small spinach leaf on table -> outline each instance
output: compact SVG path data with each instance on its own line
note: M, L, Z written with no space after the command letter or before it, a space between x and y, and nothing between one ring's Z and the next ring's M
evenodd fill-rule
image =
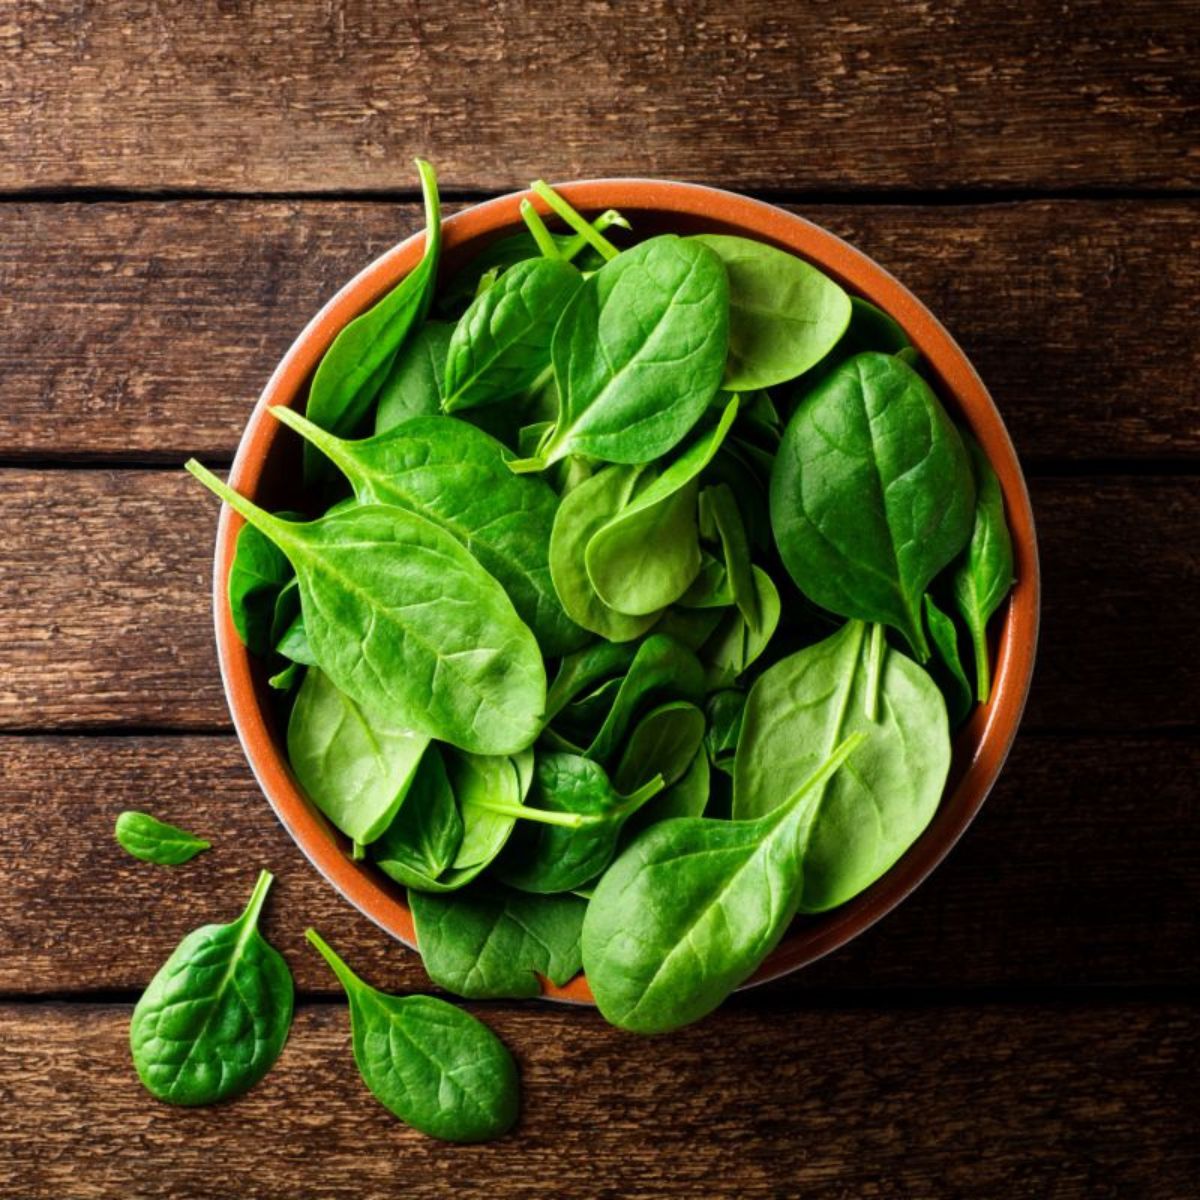
M360 505L311 522L292 524L270 516L191 459L187 469L284 550L297 573L307 636L321 669L339 689L388 727L409 729L477 753L513 754L531 744L541 728L546 686L544 666L534 636L518 616L504 590L451 535L424 518L393 506Z
M187 935L155 976L134 1009L129 1035L134 1065L143 1084L156 1098L178 1105L205 1105L242 1093L259 1081L275 1062L286 1041L292 1019L294 986L284 958L258 933L259 915L273 876L263 870L242 915L227 925L206 925Z
M540 896L482 884L451 896L436 896L410 890L409 897L420 952L431 981L450 992L471 999L536 997L541 994L540 974L561 987L581 970L580 938L586 902L573 895Z
M532 387L550 364L551 338L563 309L584 281L576 268L561 260L539 258L516 264L501 275L497 282L474 301L453 330L446 359L442 407L446 413L506 400Z
M549 544L559 500L542 479L516 477L504 465L509 454L495 438L462 421L438 416L413 418L379 436L349 442L322 431L291 410L278 405L269 410L276 418L322 449L348 479L360 503L393 505L421 515L454 536L506 590L518 614L531 626L545 654L555 656L574 650L586 640L586 632L569 619L558 598L550 573Z
M767 388L794 378L822 359L840 340L850 320L851 301L842 288L822 272L796 256L760 242L729 235L700 235L697 239L717 254L728 272L730 312L729 352L722 385L731 392Z
M440 412L446 359L454 326L442 322L428 321L408 340L397 357L379 394L375 418L374 433L379 435L414 417L435 415Z
M734 775L734 818L751 819L773 811L841 740L855 731L870 735L849 766L817 791L800 831L804 869L798 899L802 912L826 911L858 894L891 867L927 826L938 806L949 769L951 749L945 703L931 677L897 649L884 649L876 719L866 716L869 661L867 630L863 622L851 621L830 638L781 660L763 673L750 690L738 743Z
M517 1069L510 1053L492 1031L471 1015L440 999L427 996L395 997L379 991L359 979L312 928L306 931L307 938L323 956L345 990L349 1003L354 1058L365 1084L380 1103L401 1120L431 1137L462 1143L482 1142L502 1136L517 1120L519 1105Z
M613 777L614 786L621 793L632 792L657 776L661 778L665 787L670 787L684 775L702 744L705 731L705 717L697 706L683 701L672 701L652 709L638 721L628 739Z
M402 804L429 744L429 737L401 728L392 728L378 717L367 713L347 695L339 690L322 670L312 666L305 675L290 716L287 733L288 757L296 777L308 797L344 835L363 845L373 842L388 826Z
M603 604L623 614L642 615L657 613L681 597L696 578L701 564L696 513L698 477L714 456L737 415L738 399L731 398L714 429L700 435L668 466L637 491L629 503L591 536L584 554L589 580Z
M962 562L956 566L952 580L954 598L970 630L976 665L976 697L983 704L989 699L991 687L989 656L986 635L987 624L1010 590L1014 579L1014 563L1011 536L1005 519L1003 496L996 474L977 443L969 438L968 443L978 491L973 530Z
M633 464L654 461L680 442L697 422L719 388L727 351L729 322L728 281L719 257L698 241L667 235L650 239L618 255L585 281L561 316L553 336L552 360L560 398L560 409L554 432L535 458L510 463L515 471L540 470L568 454L585 454L607 462Z
M781 558L799 589L818 604L843 616L887 624L901 632L922 662L928 655L920 604L930 581L966 545L974 512L975 490L968 456L960 436L929 386L909 367L892 356L870 353L852 358L805 396L788 424L772 474L770 496L772 522Z
M318 366L311 385L306 410L309 421L334 434L351 434L363 421L387 378L394 360L406 339L425 319L434 291L442 236L436 178L432 166L418 158L417 163L423 189L426 218L424 255L416 267L384 298L341 330ZM318 479L325 463L310 447L305 447L305 477L310 480Z
M723 821L700 817L666 821L642 832L603 875L595 889L584 920L583 965L598 1007L607 1020L619 1027L642 1033L666 1032L697 1020L716 1008L734 988L747 979L779 941L796 912L802 872L801 828L816 792L860 746L863 735L854 733L836 748L776 809L754 820Z
M120 813L115 823L115 838L122 849L139 860L162 865L178 865L188 862L198 854L211 848L211 843L194 835L179 827L159 820L143 812L128 810Z
M973 705L974 693L960 657L957 626L953 618L939 608L931 595L927 594L924 599L926 624L934 652L928 669L938 685L946 702L951 728L957 728L967 718Z

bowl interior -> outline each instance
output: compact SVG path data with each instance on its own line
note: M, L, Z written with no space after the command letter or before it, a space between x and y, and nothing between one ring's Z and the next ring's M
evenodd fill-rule
M827 231L769 205L707 187L645 180L602 180L563 185L558 190L587 216L615 206L630 219L639 238L657 233L731 233L763 240L810 260L854 293L884 309L898 321L922 355L944 404L977 437L1000 479L1015 547L1017 583L991 627L995 663L993 695L955 736L953 764L943 800L931 824L897 864L866 891L831 913L800 917L750 982L763 982L810 963L867 928L903 899L944 857L977 812L1000 771L1020 720L1033 668L1039 611L1039 581L1036 540L1027 491L1016 455L998 411L965 355L932 314L885 270ZM214 595L218 651L233 719L250 764L276 813L310 860L349 900L390 933L412 947L416 938L403 889L368 864L351 860L348 843L306 799L291 776L265 666L247 653L233 630L225 589L241 518L225 508L218 529ZM338 293L301 334L270 380L245 431L230 478L232 486L267 508L297 508L301 443L263 410L273 404L303 407L312 372L338 330L403 278L421 256L421 234L385 253ZM518 214L522 192L469 208L444 221L443 281L491 241L524 227ZM586 980L581 977L561 988L545 983L545 995L561 1000L590 1001Z

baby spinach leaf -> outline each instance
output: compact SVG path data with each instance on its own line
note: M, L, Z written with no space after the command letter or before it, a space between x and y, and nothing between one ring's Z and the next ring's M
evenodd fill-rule
M617 692L602 726L586 752L586 757L605 764L615 753L638 714L654 703L669 699L699 703L704 693L704 673L696 655L670 637L655 633L641 643Z
M545 697L545 672L535 638L517 615L502 588L451 535L424 518L395 507L363 504L308 523L289 523L270 516L191 459L187 469L285 551L297 573L307 636L321 668L338 688L387 727L412 730L478 753L514 753L531 744L540 729Z
M421 261L395 288L369 310L348 324L337 336L318 366L312 382L306 410L309 420L321 428L336 434L350 434L360 425L387 378L396 355L411 332L423 322L428 311L436 279L441 243L440 209L434 170L426 161L416 159L424 195L426 218L425 250ZM305 478L314 479L322 467L322 459L305 447Z
M584 281L578 270L560 259L538 258L516 264L501 275L497 282L472 303L453 331L446 360L442 407L446 413L506 400L532 387L549 364L551 338L563 309Z
M412 418L382 435L348 442L319 429L291 410L277 405L268 411L321 449L348 478L360 503L393 505L416 513L451 533L506 590L519 616L531 626L545 654L557 656L580 646L587 634L567 617L555 591L549 564L549 542L559 500L543 480L515 477L504 464L508 453L496 439L464 422L439 416Z
M892 356L870 353L855 356L822 381L800 404L785 432L772 476L770 497L773 528L783 562L800 590L813 601L844 616L888 624L904 634L920 661L929 657L921 619L921 599L931 579L959 553L969 537L976 496L969 459L956 429L928 385L912 369Z
M365 1084L380 1103L401 1120L431 1137L464 1144L500 1138L516 1122L519 1107L517 1070L511 1055L495 1034L475 1018L443 1000L427 996L394 997L379 991L359 979L311 927L305 935L323 956L345 990L349 1003L354 1058Z
M119 814L115 824L115 839L122 848L136 859L161 865L180 865L190 860L200 853L211 848L211 843L195 836L179 827L161 821L146 813L128 810Z
M406 730L388 727L380 718L368 714L334 685L324 671L312 666L305 675L290 716L287 734L288 759L304 792L340 831L357 843L370 844L388 827L404 800L429 743L429 737Z
M316 659L308 640L302 613L298 613L277 642L275 648L277 652L295 664L310 666L316 665Z
M748 542L738 505L728 484L722 483L704 490L699 497L700 530L705 539L720 541L726 580L733 600L749 627L756 630L762 629L763 616L753 573Z
M586 566L586 549L591 539L632 498L641 468L610 467L583 481L562 499L553 523L549 547L550 572L556 593L567 615L579 625L613 642L630 641L639 637L653 625L659 614L632 616L620 613L606 605L594 590Z
M724 616L720 608L689 610L685 608L670 608L655 625L655 632L668 636L693 652L697 652L713 634Z
M978 494L972 533L963 560L956 566L952 580L954 597L970 631L976 664L976 698L983 704L989 699L991 687L989 656L986 635L987 624L1011 588L1014 578L1014 563L1011 536L1005 519L1003 497L996 474L978 444L972 438L968 443Z
M552 357L561 405L554 433L535 458L511 462L514 471L538 471L568 454L584 454L614 463L647 463L662 456L682 440L699 419L719 387L727 350L729 321L728 282L719 257L701 243L669 235L652 238L618 255L585 281L563 313L553 335Z
M447 354L454 327L448 323L428 321L404 344L379 394L374 429L377 436L414 417L435 415L440 412Z
M711 764L729 775L733 773L735 755L747 698L745 692L734 689L727 689L716 692L708 698L705 705L708 724L705 744Z
M586 884L604 870L613 857L622 825L627 818L664 787L662 778L657 776L629 796L617 795L600 764L576 755L556 753L538 757L528 808L545 813L576 815L578 819L572 826L531 821L519 829L495 868L499 880L524 892L543 893L566 892Z
M425 969L434 983L457 995L472 999L536 997L541 994L540 974L561 987L581 970L580 936L586 903L576 895L540 896L487 885L478 885L449 897L410 892L409 899Z
M413 880L413 887L420 887L428 881L435 881L451 868L463 842L464 822L455 801L441 753L436 745L430 745L424 755L395 817L372 848L372 853L386 873L402 882Z
M733 392L767 388L794 378L822 359L840 340L850 320L851 301L841 287L816 268L796 256L760 242L729 235L700 235L697 239L715 252L724 264L729 278L730 315L729 352L722 385Z
M286 1041L292 1018L294 987L284 958L258 933L258 918L273 876L263 870L242 915L227 925L206 925L187 935L155 976L133 1010L130 1033L133 1062L143 1085L158 1099L178 1105L203 1105L243 1093L260 1080L275 1062Z
M277 602L294 575L286 556L263 534L252 526L246 524L239 532L228 581L228 596L234 627L241 641L254 654L265 657L270 651L274 641L272 634ZM292 519L292 514L281 514L282 519Z
M657 613L683 595L696 577L701 565L696 514L697 478L716 453L737 414L738 398L733 396L714 429L699 436L673 462L637 491L629 503L592 535L585 550L585 563L591 585L603 603L621 613L638 616Z
M937 606L932 596L927 593L924 600L926 622L934 653L929 666L930 672L941 691L946 702L951 729L959 727L969 714L973 703L974 693L963 666L959 652L957 627L952 617Z
M648 826L679 817L698 817L704 814L710 797L710 763L702 746L695 755L684 774L676 783L654 797L628 820L623 831L623 839L626 843Z
M705 668L705 690L712 691L730 687L765 651L778 626L782 608L779 593L769 575L757 566L751 567L760 622L757 627L751 626L739 609L725 610L715 629L698 653Z
M802 871L800 831L814 795L860 745L862 734L853 734L824 759L810 777L782 796L780 806L755 820L723 821L700 817L671 820L652 826L635 839L598 882L585 917L582 943L585 972L601 1013L616 1026L642 1033L666 1032L704 1017L752 973L781 938L796 911Z
M832 908L862 891L891 867L924 829L938 807L949 768L951 748L945 704L933 680L907 656L885 648L876 720L867 717L868 640L864 623L851 620L835 635L776 663L756 681L748 696L737 752L734 776L734 818L750 819L772 812L840 741L856 730L871 735L849 766L816 792L799 832L804 866L798 903L802 911L813 912Z
M671 701L648 712L635 726L627 742L614 775L614 785L619 792L631 793L658 775L668 788L684 775L702 744L705 731L705 716L695 705L681 701Z
M582 695L602 684L624 675L628 670L638 650L631 643L615 643L599 641L564 658L557 674L548 691L546 709L547 720L551 720Z
M730 607L733 603L733 593L725 563L702 548L700 570L692 584L678 602L681 607L707 609Z

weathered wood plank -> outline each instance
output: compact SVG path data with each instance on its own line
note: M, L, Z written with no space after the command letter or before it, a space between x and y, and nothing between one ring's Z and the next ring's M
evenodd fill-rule
M213 651L209 579L217 503L182 471L39 471L13 468L0 473L0 728L41 729L84 726L229 727ZM1200 655L1192 601L1200 581L1200 489L1187 477L1037 480L1033 489L1046 589L1040 660L1027 719L1033 726L1115 730L1188 725L1195 721L1193 664Z
M316 926L382 984L400 991L429 986L418 959L354 911L303 859L262 798L233 737L31 738L0 738L0 994L46 994L141 988L185 931L205 921L232 919L262 866L278 876L264 921L269 936L288 957L302 991L336 992L332 977L302 937L308 923ZM975 826L931 880L884 922L838 953L769 989L778 998L803 999L815 990L1177 984L1200 983L1195 956L1178 952L1200 938L1200 814L1194 781L1200 768L1200 744L1160 739L1021 738L998 786ZM216 848L174 871L136 862L118 848L111 834L116 813L129 807L144 809L207 836Z
M667 1039L638 1039L609 1030L593 1012L492 1007L481 1013L514 1050L522 1069L522 1119L515 1132L497 1143L470 1149L434 1142L399 1124L364 1090L350 1057L346 1011L340 1004L301 1008L281 1061L258 1087L234 1103L196 1111L161 1106L142 1091L129 1064L125 1007L0 1007L5 1120L0 1126L0 1184L10 1196L105 1200L115 1195L184 1200L221 1194L271 1200L304 1194L339 1200L504 1197L775 1197L993 1196L1060 1200L1192 1196L1198 1167L1192 1088L1198 1038L1195 1010L1170 1006L936 1008L918 1011L733 1012Z
M470 188L506 187L539 175L669 175L774 188L1120 185L1194 186L1196 6L1148 1L1013 4L954 0L934 6L915 0L838 0L818 5L749 0L733 7L704 1L527 5L519 2L373 5L363 0L302 0L290 5L161 6L148 0L96 7L73 0L17 0L0 29L7 71L0 97L0 155L6 163L6 189L92 186L295 190L412 187L411 156L420 153L437 162L447 183Z
M6 389L0 411L0 456L177 458L189 451L230 458L254 398L291 340L325 299L383 249L420 226L415 206L365 203L148 202L132 204L18 204L0 207L0 363ZM1200 455L1200 349L1192 333L1200 292L1200 204L1181 202L1112 203L1040 202L966 207L805 206L796 210L848 238L912 287L959 338L996 396L1022 453L1043 458L1182 457Z

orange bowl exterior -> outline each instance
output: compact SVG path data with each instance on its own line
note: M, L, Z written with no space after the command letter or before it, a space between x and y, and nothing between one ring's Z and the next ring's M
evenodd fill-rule
M849 941L895 907L940 863L978 812L1001 769L1017 731L1032 676L1039 622L1040 578L1033 516L1021 468L1001 416L965 354L928 309L891 275L841 239L803 219L765 203L710 187L667 181L612 178L556 185L558 191L585 215L616 207L633 221L636 232L730 232L764 241L805 258L897 319L934 374L940 395L975 434L999 476L1014 544L1017 580L993 640L996 658L992 698L957 735L948 789L931 824L898 863L864 893L828 914L801 917L749 982L762 983L803 967ZM264 672L237 638L227 600L227 582L242 518L223 506L217 534L214 582L215 625L220 665L233 721L250 765L278 817L313 865L358 909L406 945L415 946L414 925L402 889L365 862L352 861L346 841L304 797L288 767L281 730L275 728ZM230 475L231 486L254 500L283 506L289 474L282 467L288 433L264 409L303 401L312 372L340 329L389 290L418 262L424 245L421 233L387 251L339 291L305 328L272 375L244 432ZM443 274L499 236L523 227L518 204L533 195L523 191L470 207L444 221ZM590 1004L591 993L582 975L563 987L543 984L546 997Z

